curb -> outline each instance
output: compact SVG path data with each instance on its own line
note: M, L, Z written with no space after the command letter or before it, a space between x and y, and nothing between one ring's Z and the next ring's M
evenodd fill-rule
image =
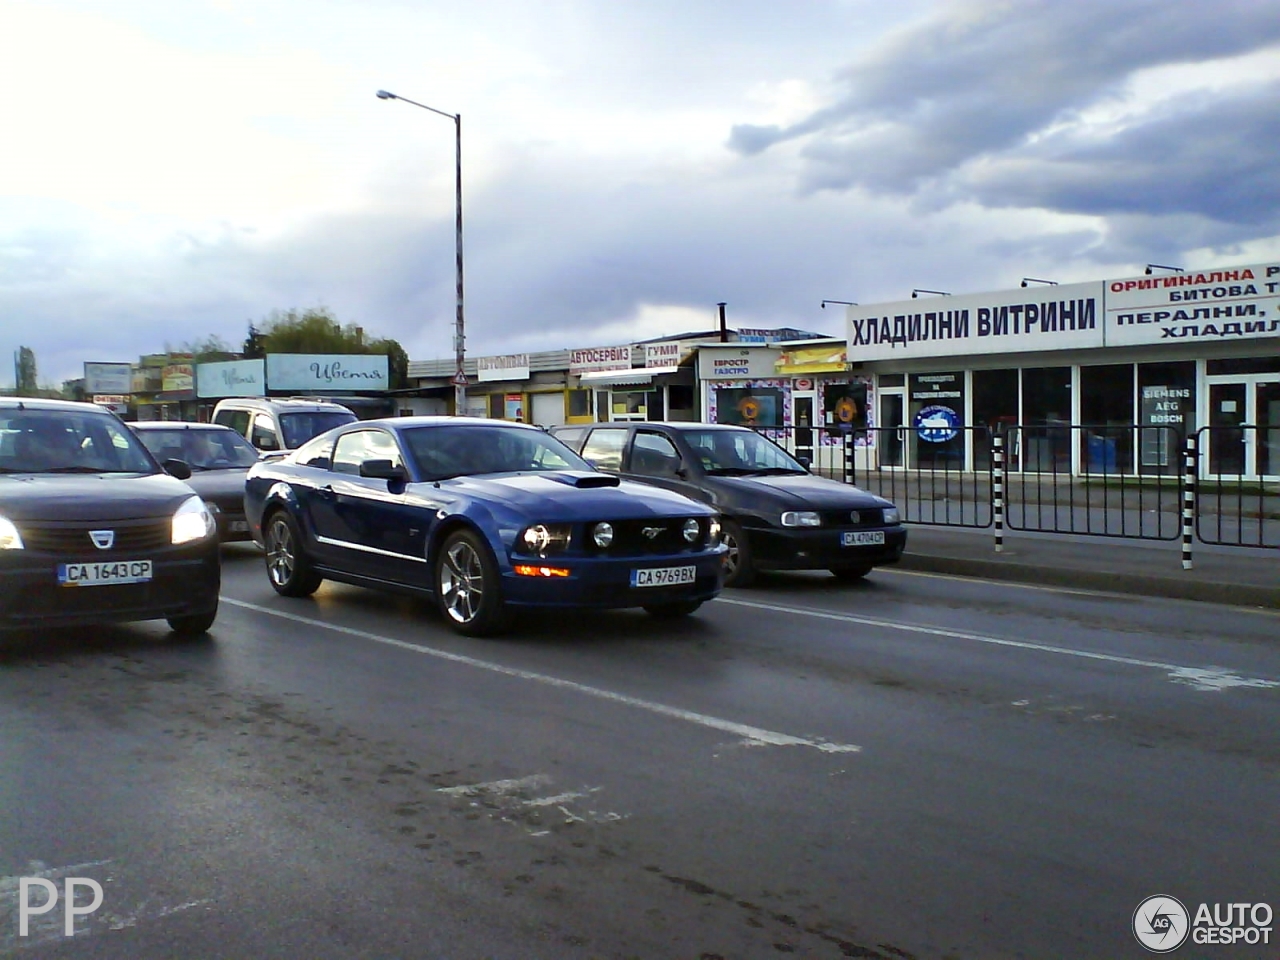
M907 550L895 566L902 569L1031 584L1078 588L1140 596L1171 598L1232 605L1280 609L1280 587L1199 580L1182 580L1172 576L1159 576L1066 568L988 559L965 558L915 553Z

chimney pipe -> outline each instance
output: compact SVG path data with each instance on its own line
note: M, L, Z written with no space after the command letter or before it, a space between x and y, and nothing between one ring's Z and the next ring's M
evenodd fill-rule
M723 343L728 342L728 333L726 323L726 315L725 310L726 306L726 302L718 302L719 319L720 341Z

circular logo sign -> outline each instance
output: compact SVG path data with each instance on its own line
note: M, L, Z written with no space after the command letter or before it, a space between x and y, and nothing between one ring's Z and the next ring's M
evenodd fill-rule
M754 422L758 417L760 413L760 406L759 401L751 397L747 397L740 401L738 406L739 412L745 422Z
M1189 915L1184 905L1174 897L1163 895L1155 895L1147 898L1138 905L1132 920L1133 933L1140 944L1149 951L1160 954L1169 953L1177 949L1186 941L1189 931Z
M851 423L857 418L857 404L852 398L844 397L837 402L835 409L835 413L838 420L842 423Z
M921 440L934 443L942 443L952 440L958 435L961 422L960 415L952 408L940 405L931 405L923 408L914 417L913 427Z

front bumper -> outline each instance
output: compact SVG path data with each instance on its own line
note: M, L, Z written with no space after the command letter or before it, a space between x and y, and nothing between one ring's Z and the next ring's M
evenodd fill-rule
M693 553L621 558L605 557L554 557L543 560L513 559L512 563L544 565L570 569L569 577L548 577L519 575L510 569L504 571L502 582L503 598L506 603L522 607L567 607L622 608L711 600L720 594L723 584L724 547ZM631 582L632 570L695 566L695 581L681 585L654 587L632 587Z
M749 528L745 529L755 565L766 570L814 570L845 566L885 565L898 562L908 538L906 528L901 525L875 528ZM885 534L885 544L842 546L841 533L850 532L865 533L879 530Z
M0 551L0 630L16 630L158 619L207 613L217 608L220 585L220 561L217 537L210 537L196 544L130 553L120 560L151 560L152 580L140 583L69 587L58 584L57 568L60 563L103 561L103 555L55 555L28 550Z

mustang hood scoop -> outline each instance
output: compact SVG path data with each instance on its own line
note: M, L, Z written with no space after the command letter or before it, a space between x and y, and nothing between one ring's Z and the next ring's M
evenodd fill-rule
M579 471L567 471L556 473L548 478L561 483L580 488L618 487L621 481L617 476L609 474Z

